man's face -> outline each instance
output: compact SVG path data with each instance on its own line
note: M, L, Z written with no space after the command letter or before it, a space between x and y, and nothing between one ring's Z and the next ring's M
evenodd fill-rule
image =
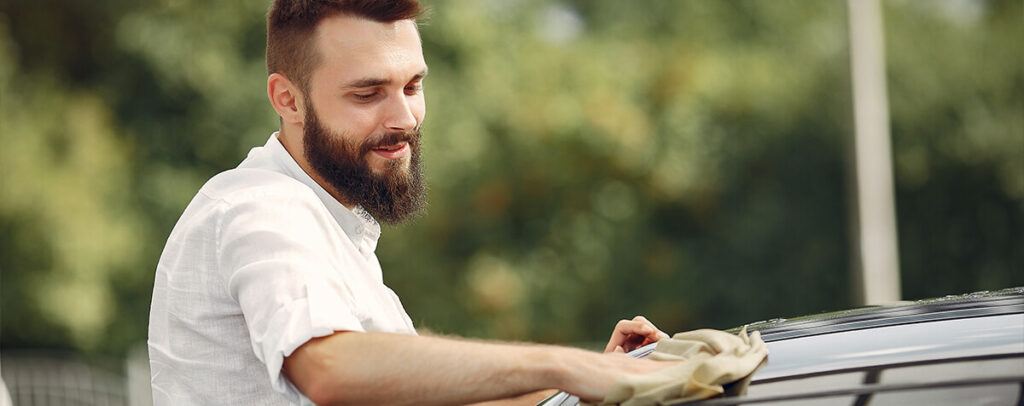
M305 121L304 153L314 171L343 197L348 204L360 206L379 221L390 224L399 223L412 217L425 206L425 192L420 164L420 134L418 128L408 132L388 132L375 135L356 143L344 134L336 133L323 127L320 119L313 109L307 109ZM396 159L389 158L383 162L386 167L378 169L371 168L369 158L374 154L403 155Z
M306 107L303 129L304 158L322 181L330 185L343 204L361 206L381 222L394 223L409 218L423 206L424 192L419 164L419 127L425 114L425 106L421 83L426 71L418 34L413 21L383 23L347 16L337 16L323 20L317 28L316 43L321 60L311 76L304 100Z

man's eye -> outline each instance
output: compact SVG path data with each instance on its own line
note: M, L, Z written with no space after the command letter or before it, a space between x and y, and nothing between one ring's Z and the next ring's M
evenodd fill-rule
M352 95L359 100L366 101L370 100L376 96L375 92L371 93L356 93Z
M416 94L422 91L423 89L422 85L417 85L415 86L409 86L405 88L406 93L412 95Z

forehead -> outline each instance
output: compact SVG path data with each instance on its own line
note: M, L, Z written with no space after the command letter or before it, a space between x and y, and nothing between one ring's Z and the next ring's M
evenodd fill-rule
M314 81L318 79L337 80L349 80L368 77L405 81L426 68L419 36L415 23L410 20L382 23L367 19L345 15L336 15L325 19L317 26L316 43L321 62L314 73Z

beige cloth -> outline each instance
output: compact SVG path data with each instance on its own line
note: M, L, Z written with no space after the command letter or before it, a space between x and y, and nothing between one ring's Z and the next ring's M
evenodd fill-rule
M755 331L748 336L745 327L736 336L719 330L704 329L674 334L672 338L659 340L655 350L648 358L661 361L683 361L678 364L649 374L627 376L615 382L601 405L615 405L632 406L670 404L703 399L723 394L725 385L742 379L753 373L767 357L767 350L759 332Z

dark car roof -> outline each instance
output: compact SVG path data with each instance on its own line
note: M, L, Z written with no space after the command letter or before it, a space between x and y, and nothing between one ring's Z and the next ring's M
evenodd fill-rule
M759 330L763 339L767 342L785 339L864 329L943 320L948 320L1005 314L1015 314L1024 313L1024 286L994 291L983 291L960 295L950 295L945 297L906 302L883 306L873 306L786 319L781 318L747 324L748 331ZM733 328L730 332L737 333L741 328Z
M827 404L1020 404L1024 395L1024 288L1012 288L998 291L973 293L884 306L876 306L788 319L777 319L749 324L747 329L760 331L769 350L768 363L754 374L746 396L714 399L696 403L701 405L786 404L797 401Z
M753 375L746 396L718 398L696 403L702 405L728 405L757 403L788 404L798 400L806 404L984 404L985 399L994 400L995 404L1018 404L1024 397L1024 287L1020 287L879 306L874 306L786 319L775 319L748 324L747 331L760 331L769 351L767 363ZM655 350L653 344L634 351L631 355L642 357ZM570 396L563 402L548 403L564 405L576 403Z
M802 317L788 320L779 319L747 325L749 331L760 331L770 350L769 363L754 376L757 380L879 365L963 357L1005 354L1024 354L1024 287L990 292L979 292L894 305L869 307Z

